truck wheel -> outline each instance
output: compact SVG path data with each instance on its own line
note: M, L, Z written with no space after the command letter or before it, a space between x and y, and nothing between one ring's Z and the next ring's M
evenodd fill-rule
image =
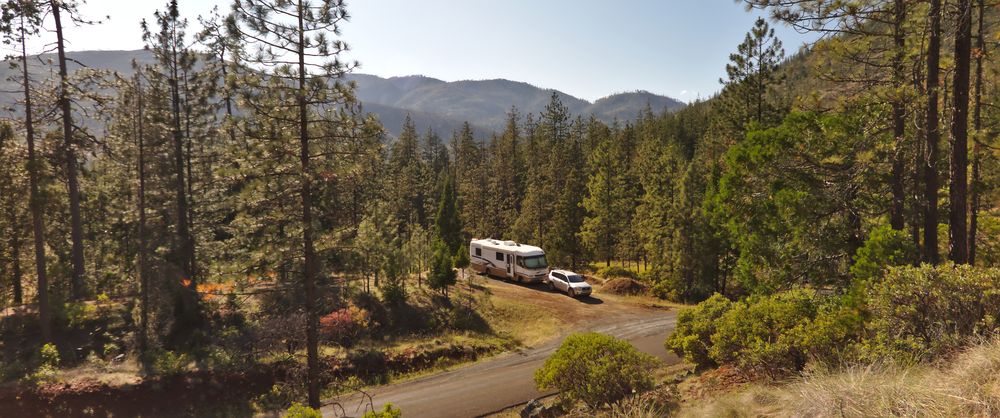
M551 281L547 281L546 284L547 289L550 291L551 291L555 289Z

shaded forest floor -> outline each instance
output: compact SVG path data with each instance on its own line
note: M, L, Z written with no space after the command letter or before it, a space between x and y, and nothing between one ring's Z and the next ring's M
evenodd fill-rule
M129 317L130 306L106 299L101 302L87 302L75 305L65 317L71 333L62 333L58 343L62 361L57 369L40 379L32 378L31 365L37 360L17 351L38 345L31 342L34 313L28 310L5 315L2 348L6 383L0 384L0 410L17 415L57 416L85 414L95 416L248 416L270 410L280 410L299 395L304 350L263 352L248 363L235 365L191 360L181 355L158 360L159 374L152 375L145 372L134 355L122 346L134 326ZM494 279L469 275L444 298L437 293L408 286L407 315L427 323L441 323L410 334L387 328L378 335L365 336L347 344L327 342L321 347L321 358L328 381L327 396L422 376L486 358L502 352L536 346L568 332L585 322L616 314L614 306L601 306L604 298L617 298L631 305L657 305L656 299L598 294L591 298L575 299L539 286L498 285Z

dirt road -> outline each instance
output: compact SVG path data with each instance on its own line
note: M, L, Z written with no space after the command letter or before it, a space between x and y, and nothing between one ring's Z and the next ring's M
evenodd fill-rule
M555 312L565 312L567 326L559 336L539 346L507 354L449 371L375 389L371 392L376 410L388 401L402 409L404 417L468 418L484 415L545 395L535 389L533 374L559 345L567 333L577 331L597 331L628 340L639 349L672 364L678 359L664 349L663 343L667 335L675 327L676 311L643 307L613 297L603 296L598 291L593 297L580 300L571 299L564 295L524 286L491 281L490 286L493 292L550 308ZM339 400L349 416L361 416L369 406L359 395ZM323 414L336 416L342 412L328 407Z

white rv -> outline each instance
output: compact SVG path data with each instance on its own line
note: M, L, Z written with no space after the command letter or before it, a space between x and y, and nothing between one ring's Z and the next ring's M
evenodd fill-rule
M526 283L535 283L542 282L548 273L548 266L544 251L538 247L517 243L513 241L503 241L492 239L473 240L469 243L471 266L477 272L500 278L509 279Z

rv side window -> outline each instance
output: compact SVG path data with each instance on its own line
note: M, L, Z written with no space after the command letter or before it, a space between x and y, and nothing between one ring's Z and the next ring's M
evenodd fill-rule
M500 252L497 252L496 255L496 260L501 261L505 260L504 259L504 254Z
M477 256L481 256L482 254L481 248L475 248L475 255Z

